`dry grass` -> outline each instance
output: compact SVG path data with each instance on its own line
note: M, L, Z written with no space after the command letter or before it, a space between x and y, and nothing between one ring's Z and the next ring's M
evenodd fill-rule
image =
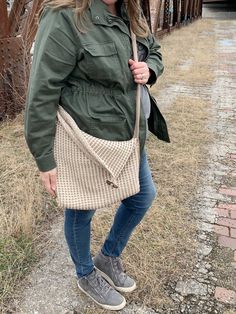
M44 221L45 217L51 210L49 208L52 202L45 194L38 178L38 172L36 168L35 163L26 146L23 134L23 119L21 114L13 121L7 122L1 125L0 134L1 149L0 154L0 233L1 236L7 236L9 235L17 237L22 234L30 237L37 224L41 221Z
M0 306L1 312L6 313L3 309L7 308L8 302L9 297L14 293L16 285L17 287L20 281L30 268L33 263L37 261L37 254L33 245L31 241L23 235L16 237L9 236L5 238L0 238L0 283L1 281L0 290Z
M204 83L211 83L214 78L212 68L212 64L214 61L215 36L213 32L213 21L208 19L200 19L184 28L174 30L170 35L168 35L161 40L161 47L163 56L163 60L165 67L164 72L158 81L157 86L158 90L161 90L171 83L175 83L180 81L189 85L192 85ZM187 61L190 64L184 68L181 66Z
M175 281L181 276L189 275L195 259L195 225L191 217L189 203L193 196L198 183L198 170L204 163L206 156L204 148L210 140L210 136L206 127L207 111L210 105L203 100L189 97L179 97L165 114L170 132L171 143L167 144L150 137L147 145L153 176L158 188L158 197L154 205L133 235L124 253L124 257L127 270L137 279L138 289L127 298L129 302L132 300L138 303L156 308L163 305L170 306L172 302L168 295L166 289L169 281ZM0 136L1 145L0 158L0 193L1 197L0 210L0 232L3 239L18 239L23 234L29 242L30 248L34 242L36 232L43 221L50 216L50 212L56 208L42 192L42 188L38 181L38 174L33 160L25 146L23 136L22 117L21 115L14 121L1 125ZM157 94L170 84L179 81L191 84L206 84L211 82L213 74L209 70L213 61L213 55L209 52L214 46L214 37L209 37L205 30L211 31L212 25L210 21L199 20L193 24L172 33L161 41L165 71L152 91ZM93 228L93 252L99 248L112 222L114 211L102 212L94 217ZM11 275L15 279L10 283L13 288L16 280L13 270L12 263L6 274L1 277L3 281L9 280ZM109 313L92 306L83 313ZM193 61L189 69L184 70L179 66L189 59ZM23 269L25 260L30 265L31 258L36 253L26 255L21 264ZM9 286L7 291L13 291ZM15 249L16 255L19 250Z
M55 214L55 207L43 191L42 187L38 179L38 172L24 141L22 115L20 115L13 121L4 122L0 126L0 143L1 147L0 154L0 283L0 308L2 308L6 299L11 295L18 280L27 272L32 262L36 260L37 256L37 252L35 249L35 245L38 240L39 234L42 228L46 228L43 222L47 221L54 211Z

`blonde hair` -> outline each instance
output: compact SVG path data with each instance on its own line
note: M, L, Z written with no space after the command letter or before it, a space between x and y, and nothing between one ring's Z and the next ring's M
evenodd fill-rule
M88 8L89 8L91 4L91 0L44 0L42 4L38 14L39 19L45 6L49 6L55 9L64 8L68 7L73 8L77 19L76 23L79 31L83 33L89 30L89 25L87 16L86 12ZM140 5L139 0L125 0L127 4L127 14L133 31L137 36L142 37L147 37L150 31L146 20L144 16ZM118 0L118 3L122 3L124 0ZM93 0L96 1L103 1L101 0Z

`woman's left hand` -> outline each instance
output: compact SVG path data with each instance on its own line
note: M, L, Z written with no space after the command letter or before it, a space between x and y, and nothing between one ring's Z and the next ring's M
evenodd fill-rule
M145 84L148 82L150 75L150 71L147 64L144 62L137 62L131 59L129 61L130 69L132 72L134 79L134 80L136 83L144 85Z

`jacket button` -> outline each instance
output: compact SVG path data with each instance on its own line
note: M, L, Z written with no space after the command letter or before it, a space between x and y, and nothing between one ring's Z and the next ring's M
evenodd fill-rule
M95 16L95 19L98 20L99 20L99 16Z
M108 23L111 24L112 23L112 19L108 19Z

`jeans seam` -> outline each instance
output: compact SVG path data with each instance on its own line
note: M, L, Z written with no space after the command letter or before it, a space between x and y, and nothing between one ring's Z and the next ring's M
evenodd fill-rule
M80 259L78 252L79 252L75 236L76 232L75 231L76 217L77 219L76 213L74 213L73 228L73 236L75 245L76 253L78 260L79 263L81 267L81 271L83 274L83 267L81 262Z
M111 251L112 255L114 251L117 246L118 243L122 237L124 233L130 225L130 224L134 217L134 214L132 214L132 215L125 226L121 231L118 238L115 242Z

